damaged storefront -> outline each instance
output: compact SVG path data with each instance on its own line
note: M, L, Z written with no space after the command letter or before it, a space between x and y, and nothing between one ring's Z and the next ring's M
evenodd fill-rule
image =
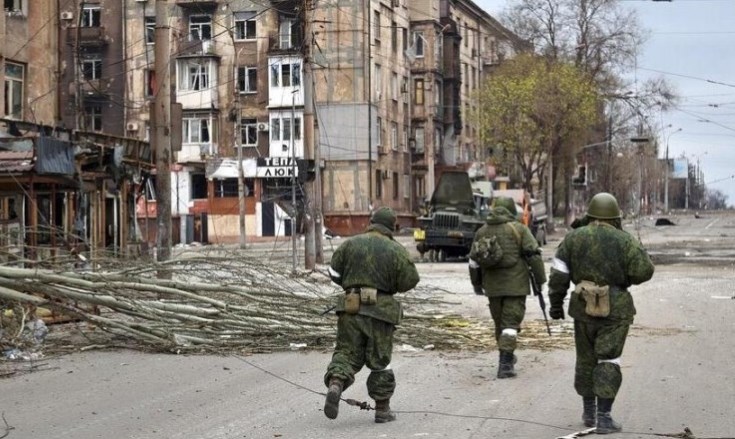
M42 262L49 265L69 263L84 265L91 259L126 256L141 253L140 234L135 219L134 208L137 189L151 168L151 152L147 142L93 133L72 132L38 125L2 120L6 127L0 126L0 262L26 265Z

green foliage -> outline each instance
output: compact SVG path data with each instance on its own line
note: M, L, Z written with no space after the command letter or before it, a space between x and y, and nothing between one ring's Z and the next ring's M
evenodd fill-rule
M496 165L509 174L514 174L514 165L519 165L516 176L522 179L527 190L534 175L542 177L550 155L573 153L573 147L578 147L580 142L574 140L583 136L599 119L598 97L595 85L591 79L572 64L557 62L524 53L506 62L497 69L483 86L480 93L480 109L476 115L481 137L485 144L493 147Z

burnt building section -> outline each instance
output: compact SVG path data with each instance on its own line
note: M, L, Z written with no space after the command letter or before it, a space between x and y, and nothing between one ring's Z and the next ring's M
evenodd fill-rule
M122 3L109 0L102 0L98 2L66 2L59 14L59 84L59 93L61 120L64 127L87 131L102 132L123 137L125 133L125 74Z

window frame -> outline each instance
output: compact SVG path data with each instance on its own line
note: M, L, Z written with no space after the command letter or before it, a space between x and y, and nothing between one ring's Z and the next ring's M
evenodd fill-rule
M4 67L4 91L5 95L4 104L4 116L12 119L22 119L24 111L25 89L26 69L26 65L18 63L12 62L6 60ZM19 76L8 71L11 66L19 69ZM16 100L16 92L20 95Z
M84 4L82 10L80 20L80 27L92 28L96 28L101 27L101 6L98 4Z
M300 87L302 83L302 71L301 73L302 64L300 60L291 60L293 61L279 62L271 64L269 70L269 86L273 88ZM289 65L289 71L288 75L284 76L284 66ZM289 79L289 84L284 84L284 79Z
M102 58L86 58L80 60L82 78L88 81L93 80L97 80L101 79L102 75Z
M84 113L86 121L86 129L90 131L99 132L103 131L102 114L102 105L94 104L89 104L84 106Z
M237 66L236 81L236 86L239 94L257 94L257 74L258 68L254 66ZM250 78L250 74L254 74L254 78Z
M300 21L297 17L285 15L281 15L279 18L278 29L278 48L282 50L288 50L297 48L300 44L300 33L298 28L300 25Z
M235 12L233 15L234 24L233 22L233 37L235 41L253 41L257 39L257 12L253 11L243 11L241 12ZM252 33L249 31L252 25Z
M277 113L270 116L270 141L275 142L291 142L291 115L284 113ZM301 115L294 115L293 142L302 141L303 135L303 121Z
M189 41L208 41L212 39L213 23L213 19L211 15L207 14L195 14L190 16L189 15L188 28L188 37ZM195 19L206 18L208 21L195 22ZM205 38L203 30L208 28L208 37ZM194 31L196 28L198 31L198 36L199 37L195 38Z
M425 54L425 42L424 35L423 31L413 31L412 36L414 51L416 58L424 58Z
M213 139L212 124L210 117L194 116L184 116L182 119L182 144L195 144L197 145L211 144ZM196 137L191 136L194 131L196 131ZM205 141L204 137L208 137Z
M144 19L145 45L155 45L155 36L156 16L145 16Z
M240 118L240 147L258 147L258 142L259 136L257 128L258 122L256 118ZM254 142L248 142L249 136L254 133Z

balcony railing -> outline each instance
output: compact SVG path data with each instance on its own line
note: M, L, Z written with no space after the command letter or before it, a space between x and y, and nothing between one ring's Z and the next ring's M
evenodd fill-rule
M71 45L77 45L85 47L90 47L103 46L109 43L104 27L71 27L67 29L67 43Z
M108 96L110 83L108 79L84 79L82 78L79 85L82 98L95 99L104 98Z
M196 8L201 10L202 8L211 9L216 8L218 2L215 0L176 0L175 2L177 6L184 8Z
M193 40L189 41L185 41L181 42L178 53L178 57L214 56L219 57L217 49L217 43L213 40Z
M300 35L284 34L277 32L269 34L269 52L299 52L302 46L302 40Z

